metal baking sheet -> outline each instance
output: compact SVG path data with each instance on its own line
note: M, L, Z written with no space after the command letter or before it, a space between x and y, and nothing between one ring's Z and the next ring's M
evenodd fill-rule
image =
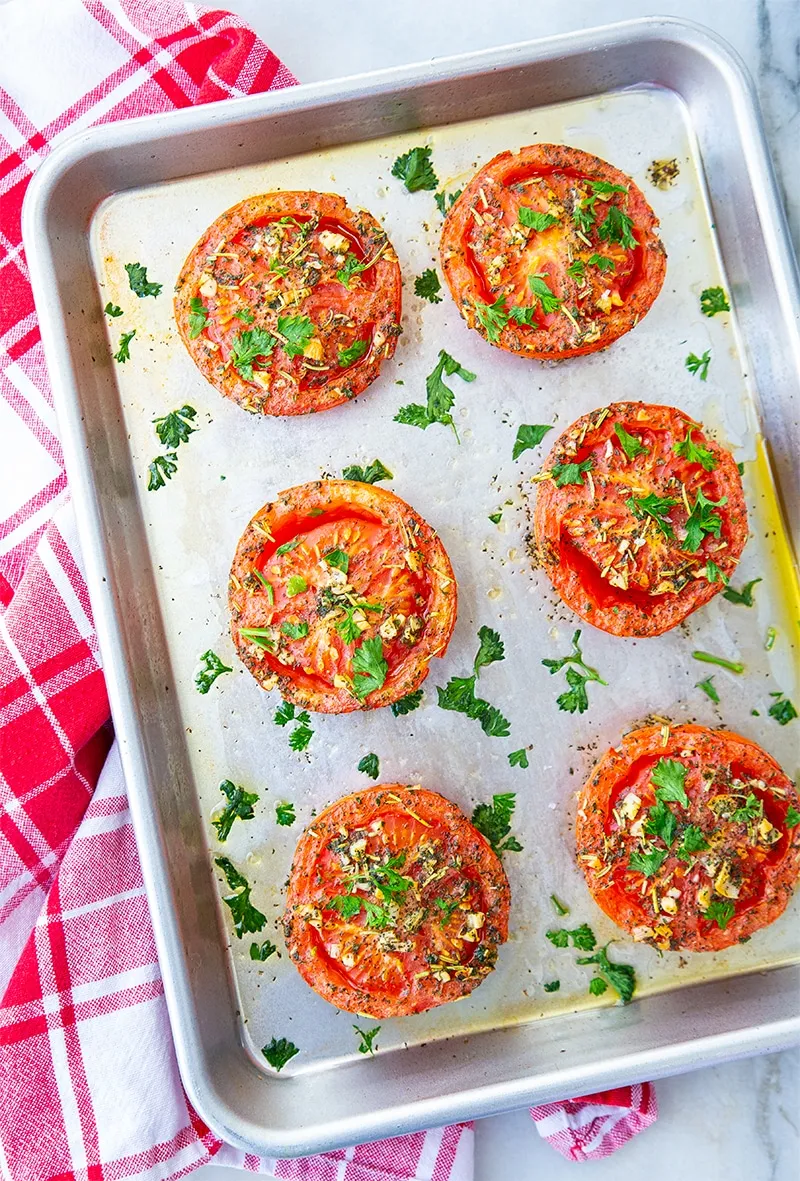
M94 600L148 882L184 1082L204 1117L227 1138L267 1152L297 1153L692 1064L797 1036L796 1006L770 1021L772 998L795 978L800 942L790 914L746 945L714 956L659 956L649 948L619 943L618 955L636 964L641 1001L625 1012L588 1001L584 972L544 939L554 889L605 941L618 932L590 902L571 851L574 796L596 754L647 713L731 726L763 743L791 771L797 758L792 733L766 716L770 690L795 691L795 574L760 435L757 390L780 375L785 404L797 393L788 298L795 278L757 123L739 67L714 38L674 22L647 21L323 87L102 130L58 154L39 177L26 213L26 234L51 368L59 374L61 408L94 584ZM315 997L284 957L255 965L235 937L230 949L208 853L217 850L208 821L224 777L260 792L256 821L236 824L224 850L254 882L254 900L274 921L299 827L328 800L366 783L355 764L369 750L381 756L381 777L434 786L467 810L497 790L517 791L516 830L526 850L506 857L513 893L512 935L496 971L470 999L417 1017L384 1022L375 1061L358 1060L351 1019ZM343 718L316 716L308 755L294 754L272 717L279 698L266 696L237 664L226 636L225 583L235 543L251 514L279 490L377 455L395 472L391 486L438 529L459 577L460 618L445 660L434 662L421 711L397 720L387 711ZM510 460L520 422L554 422L554 435L581 413L619 397L672 402L705 422L744 464L752 533L735 582L762 575L753 611L716 600L672 634L651 641L617 640L584 626L586 656L607 678L582 718L561 714L542 657L564 654L577 621L561 607L525 551L535 453ZM567 142L610 159L643 187L661 220L670 263L664 290L643 324L606 353L559 366L538 366L501 353L467 330L449 299L432 308L411 295L412 277L434 261L440 221L430 194L409 195L388 175L395 155L420 142L431 143L439 177L454 189L499 150L538 141ZM196 372L172 326L169 287L191 245L216 214L243 197L276 187L338 191L382 219L398 252L406 281L404 331L396 357L370 391L340 410L296 420L253 419L222 399ZM485 671L480 689L512 719L511 739L488 739L473 722L437 709L434 686L470 667L477 626L498 627L508 658ZM399 405L418 398L441 346L479 375L473 386L456 385L460 445L443 427L421 433L391 421ZM198 409L200 428L180 453L179 474L165 490L146 492L146 465L158 449L151 419L187 400ZM130 308L123 262L140 260L166 290L110 327L137 327L129 365L113 367L100 309L108 299ZM747 677L716 673L723 704L716 709L694 686L709 670L689 658L695 647L745 661ZM201 698L191 684L197 657L211 646L238 669ZM276 1079L257 1049L273 1035L290 1037L303 1051ZM699 312L699 291L718 282L733 292L736 316L706 320ZM680 181L663 194L647 184L647 164L673 156L681 163ZM727 89L727 139L704 122L716 88ZM711 347L714 360L705 386L683 370L683 357ZM274 802L293 800L299 824L276 829ZM507 752L533 743L528 771L508 767ZM717 1041L702 1047L688 1035L695 1025ZM540 985L557 974L562 991L549 997ZM779 631L773 652L763 650L768 625ZM739 257L745 227L751 247ZM487 519L502 504L501 525Z

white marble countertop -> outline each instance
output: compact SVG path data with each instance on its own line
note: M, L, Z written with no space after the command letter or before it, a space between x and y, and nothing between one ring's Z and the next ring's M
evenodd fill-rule
M800 250L800 53L800 0L664 0L660 5L633 0L490 0L309 0L299 4L265 0L224 0L219 4L241 14L303 82L316 81L648 15L674 16L705 24L725 37L740 54L755 77L796 249ZM529 1178L564 1181L583 1167L595 1181L668 1181L688 1175L718 1181L796 1181L800 1176L800 1049L738 1062L659 1082L660 1120L610 1159L581 1166L562 1160L536 1133L526 1111L480 1121L476 1128L476 1181L525 1181ZM210 1165L196 1173L200 1181L241 1181L241 1172Z

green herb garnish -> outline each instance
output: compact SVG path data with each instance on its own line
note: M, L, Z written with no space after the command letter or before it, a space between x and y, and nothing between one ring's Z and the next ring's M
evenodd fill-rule
M280 826L290 826L295 822L296 818L295 809L293 804L289 802L276 803L276 823Z
M232 668L224 665L220 658L212 650L208 650L200 656L201 666L195 674L194 683L198 691L202 694L207 694L216 679L225 672L233 672Z
M616 423L614 427L614 431L627 458L631 460L642 454L647 454L648 450L635 436L631 435L621 423Z
M380 637L365 640L354 650L351 665L353 676L353 691L358 700L363 702L368 695L382 687L388 674L388 665L383 654L383 646Z
M224 842L230 833L233 823L236 818L247 820L254 818L253 805L258 801L259 797L256 793L248 793L242 788L235 785L229 780L225 780L220 783L219 788L227 800L222 813L211 822L217 833L217 838L220 842Z
M393 475L378 458L365 468L357 465L351 465L345 468L342 474L344 479L352 480L372 484L378 481L394 479Z
M676 851L677 857L688 862L692 860L692 857L695 853L705 851L708 847L708 843L705 836L700 828L695 825L689 825L684 831L681 844Z
M552 314L560 308L564 301L556 296L546 281L551 275L544 273L535 273L528 276L528 284L533 296L534 304L538 301L544 315Z
M338 548L329 551L323 555L325 562L332 567L346 574L348 573L350 559L348 554L344 551Z
M362 758L357 765L357 770L367 775L374 780L378 779L380 771L379 757L374 753L370 753Z
M369 341L362 339L357 339L348 347L344 349L340 349L338 355L338 363L341 368L346 368L358 361L366 352L369 346Z
M393 421L408 425L412 425L425 429L434 423L451 426L458 441L458 434L451 412L456 397L453 392L444 382L443 377L457 375L467 382L475 381L476 375L466 369L444 350L440 350L438 363L426 380L427 406L414 403L401 407Z
M656 794L658 799L666 801L676 802L685 808L689 808L689 800L685 790L685 782L688 768L677 760L662 757L657 762L651 774L651 780L657 789Z
M363 1030L354 1023L353 1028L356 1032L360 1040L358 1048L359 1053L373 1055L378 1048L375 1039L380 1031L382 1026L378 1025L370 1030Z
M587 665L583 659L582 651L579 643L581 631L576 630L572 638L572 652L562 659L544 659L541 663L550 670L551 675L565 668L565 674L569 689L557 697L557 705L560 710L572 713L584 713L588 708L589 704L586 686L588 682L596 682L603 685L607 684L595 669Z
M580 965L595 965L597 974L594 979L600 979L604 984L609 986L617 993L625 1005L630 1002L635 990L635 970L631 965L614 963L608 959L607 947L599 949L593 956L579 958L575 961ZM594 995L598 995L606 989L592 988L594 980L590 981L590 990Z
M724 658L713 655L699 650L692 651L692 657L701 662L716 665L738 675L745 671L745 667L743 663L730 661Z
M196 339L206 326L209 317L208 312L200 297L196 296L190 300L190 311L188 319L190 339Z
M287 597L293 597L306 591L308 587L307 581L303 576L297 575L290 575L287 581L286 588Z
M518 429L512 452L512 459L516 460L524 452L537 446L549 431L553 429L550 424L522 424Z
M719 693L713 683L713 677L710 676L703 681L696 683L695 687L700 689L716 704L720 703Z
M663 535L668 538L674 538L674 530L671 522L668 517L668 512L679 501L667 497L663 498L651 493L644 497L629 497L625 502L627 506L639 520L651 519Z
M698 375L701 381L706 382L711 358L710 350L706 350L701 358L691 352L685 359L685 367L690 373Z
M558 217L552 214L537 211L525 206L520 206L518 210L518 220L525 227L534 229L537 232L542 232L558 222Z
M279 1072L299 1051L298 1047L286 1038L277 1039L273 1037L268 1045L262 1047L262 1053L269 1064Z
M255 942L251 942L249 954L252 961L264 962L272 955L276 953L277 949L276 945L267 940L259 944Z
M706 498L702 490L698 489L694 505L686 522L686 535L681 547L685 552L696 553L699 549L704 536L708 534L719 539L723 520L714 510L723 506L727 503L727 497L721 497L719 501L715 502Z
M596 947L596 938L589 925L585 923L572 930L562 928L545 931L546 938L557 948L567 948L570 944L577 949L591 951Z
M113 359L120 363L126 363L130 358L130 350L129 348L131 340L136 336L136 330L134 329L129 332L123 333L120 338L118 349L113 355Z
M440 295L441 287L440 281L436 271L432 269L426 269L422 274L415 279L414 290L417 296L434 304L442 302L442 296Z
M730 311L730 306L724 290L720 287L714 287L703 290L700 297L700 304L702 313L707 316L710 317L720 312L725 312Z
M459 189L453 193L447 195L443 192L439 192L435 194L435 202L442 216L446 215L447 209L451 208L461 194L463 190ZM446 206L447 199L447 208Z
M687 428L685 439L673 444L673 452L677 455L687 459L687 461L700 464L707 471L713 471L719 463L712 452L707 448L699 444L695 444L692 439L692 434L696 428L691 426Z
M497 632L483 625L478 632L479 649L475 659L472 676L464 678L452 677L444 688L437 687L438 703L440 708L463 713L468 717L479 722L485 733L490 736L507 737L510 732L510 723L497 708L475 695L476 684L481 668L504 658L504 645Z
M109 301L105 306L104 311L105 314L112 318L116 318L123 315L123 309Z
M722 593L722 597L726 600L732 603L752 608L754 604L753 589L755 585L762 581L762 578L755 578L744 585L740 592L728 585Z
M197 428L191 425L196 416L196 410L186 403L177 410L169 413L165 416L153 419L157 436L163 445L173 450L178 448L179 444L188 442L189 437Z
M124 268L128 275L130 289L140 298L150 296L155 297L159 295L162 289L162 284L147 281L147 269L137 262L125 264Z
M479 301L474 302L474 310L478 321L484 329L488 340L492 343L497 343L502 332L508 324L510 315L504 296L500 296L493 304L486 304Z
M223 901L231 911L235 933L241 939L245 933L258 933L266 923L266 916L253 906L250 900L251 888L246 878L235 867L227 857L217 857L214 862L224 873L228 887L233 893L223 897Z
M524 769L529 768L529 761L526 747L519 750L508 753L508 761L511 767L519 766Z
M409 192L414 192L422 190L434 190L438 188L439 182L431 162L432 150L430 146L413 148L396 159L391 170L391 174L402 181Z
M231 363L242 378L248 381L253 381L253 366L256 361L263 362L270 358L278 342L277 338L263 328L257 327L252 329L242 331L232 338L231 347Z
M283 349L290 357L301 356L314 334L315 328L309 317L302 316L294 317L279 317L277 323L277 334L282 338L281 342Z
M308 623L305 621L295 624L285 620L281 625L280 629L281 633L291 639L295 640L303 638L308 635L309 627Z
M792 720L797 718L798 714L796 709L792 702L781 694L770 706L767 713L782 726L786 725Z
M581 485L585 483L584 474L594 467L594 456L589 456L586 460L579 462L570 462L563 464L554 464L551 470L556 486L560 487L572 485Z
M556 895L552 894L550 896L550 900L556 913L562 917L570 913L569 909Z
M507 851L522 851L523 847L514 836L509 836L511 829L511 823L516 803L516 793L502 793L493 795L491 804L481 803L476 806L472 815L472 823L476 829L486 837L492 847L499 855Z
M642 848L632 852L628 864L630 869L641 873L647 878L654 876L669 855L668 849L661 850L654 848Z
M800 811L796 810L793 805L790 804L785 815L784 822L787 827L796 827L800 822Z
M164 486L166 481L171 479L177 469L177 456L175 452L170 452L164 455L156 457L148 466L149 477L147 486L149 491L156 490Z
M418 708L422 702L423 696L423 690L419 689L410 693L391 704L391 711L394 716L404 716Z
M233 313L234 317L246 324L251 325L255 320L255 316L251 309L247 308L241 308Z
M613 205L608 208L607 216L598 228L598 237L602 240L619 243L626 249L636 249L637 241L633 233L633 222L630 216L618 207Z
M545 992L550 993L557 992L560 988L560 980L557 979L552 981L543 983L543 988Z
M735 912L735 905L733 901L726 899L721 899L713 898L704 912L704 916L707 920L715 922L718 927L724 931L733 916Z

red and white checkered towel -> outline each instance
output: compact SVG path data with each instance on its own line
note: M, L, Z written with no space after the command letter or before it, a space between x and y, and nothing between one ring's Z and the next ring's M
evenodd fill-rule
M108 718L108 703L68 496L58 434L20 235L21 202L33 169L62 134L91 124L290 85L293 76L240 20L173 0L12 0L0 5L0 618L0 1173L11 1181L119 1181L178 1177L210 1159L279 1177L327 1181L471 1181L473 1131L465 1124L296 1161L271 1161L244 1154L220 1143L191 1109L180 1085L122 774ZM532 1109L537 1127L553 1146L574 1160L606 1155L656 1119L655 1093L646 1085Z

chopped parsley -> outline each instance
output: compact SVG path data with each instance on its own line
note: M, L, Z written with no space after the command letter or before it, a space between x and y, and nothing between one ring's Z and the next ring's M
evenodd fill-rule
M508 761L511 767L519 766L524 769L529 768L529 761L526 747L519 750L508 753Z
M308 587L306 579L300 575L290 575L287 581L286 588L287 597L294 597L306 591Z
M479 301L474 301L474 309L478 321L485 331L488 340L492 343L497 343L502 332L508 324L510 316L504 296L500 296L493 304L486 304Z
M250 900L251 888L246 878L241 874L227 857L217 857L214 862L224 873L228 888L234 893L223 896L223 901L231 911L235 933L241 939L244 934L260 932L266 923L266 916L253 906Z
M280 556L293 550L299 546L301 541L301 537L295 537L278 546L275 552L276 556Z
M381 1029L380 1025L376 1026L370 1030L363 1030L354 1023L353 1028L357 1033L359 1040L358 1051L362 1054L368 1054L373 1055L378 1048L375 1040Z
M374 753L370 753L363 757L357 765L357 770L367 775L374 780L378 779L380 771L379 757Z
M520 206L518 210L518 219L521 224L538 232L543 232L559 221L557 216L549 213L536 211L526 206Z
M796 810L793 805L789 805L784 820L786 827L796 827L800 822L800 811Z
M709 558L706 563L705 572L705 576L709 583L714 583L719 582L726 586L729 581L728 576L722 572L718 564Z
M502 518L502 508L495 512L488 515L490 522L496 525L499 524Z
M524 452L537 446L549 431L553 429L550 424L522 424L518 429L512 452L512 459L516 460Z
M354 650L352 659L353 691L358 700L363 702L368 695L382 687L388 674L388 665L383 654L383 645L379 636L366 640Z
M709 534L719 539L722 525L722 518L713 510L724 506L727 502L727 497L721 497L719 501L715 502L705 497L702 489L698 489L695 502L686 523L686 533L681 549L691 553L696 553L700 548L704 535Z
M370 264L361 262L354 253L349 250L345 257L342 268L337 271L337 278L345 287L349 289L351 279L357 274L369 268Z
M477 677L481 668L504 659L504 644L497 632L483 625L478 631L479 643L479 649L474 662L474 671Z
M625 502L627 506L639 520L651 519L663 535L670 539L674 537L674 530L671 522L668 517L669 510L677 504L677 500L667 497L659 497L653 492L644 497L630 497Z
M760 821L763 816L763 802L751 791L747 796L744 804L734 810L730 814L730 820L735 823L743 823L747 825Z
M150 296L155 297L159 295L162 289L162 284L151 282L147 280L147 269L139 263L126 263L124 268L128 275L129 286L132 292L140 298Z
M290 826L296 821L296 815L294 806L291 802L276 803L276 823L280 826Z
M188 442L189 436L197 429L190 424L196 417L196 409L185 403L180 409L169 413L165 416L153 419L157 436L163 445L173 450L178 448L179 444Z
M364 356L369 346L369 341L362 339L356 339L350 346L344 349L340 349L338 353L338 363L341 368L346 368L353 364Z
M589 983L589 991L591 995L596 996L604 994L607 990L608 986L606 980L599 976L594 976Z
M580 950L592 951L596 946L596 938L589 925L585 923L572 930L563 928L553 929L546 931L546 938L557 948L567 948L570 944Z
M459 907L459 898L449 900L442 897L438 897L434 899L434 906L443 913L440 922L440 928L446 927L453 913Z
M610 986L617 993L624 1004L629 1003L633 996L635 989L635 969L629 964L620 964L610 961L607 954L608 944L606 947L598 949L591 957L579 957L576 961L578 965L595 965L596 975L589 985L592 995L598 995L606 990L592 987L594 980L600 979L604 985Z
M251 325L255 320L255 316L251 309L247 308L241 308L233 313L234 317L246 324Z
M516 793L503 793L493 795L491 804L481 803L476 806L472 815L472 824L488 841L498 855L506 851L522 851L523 847L514 836L510 836L511 824L516 802Z
M563 301L556 296L546 281L551 275L543 273L535 273L528 276L528 284L533 296L534 304L538 301L544 315L552 314L560 308Z
M738 675L743 673L745 669L744 663L739 662L735 662L698 650L692 651L692 657L701 662L716 665Z
M550 993L557 992L560 988L560 980L556 979L556 980L545 982L543 986L545 992Z
M550 896L550 900L556 913L562 917L570 913L569 909L556 895L552 894Z
M685 439L673 444L673 452L680 457L686 458L689 462L698 463L707 471L713 471L719 463L709 449L693 442L692 437L693 431L697 428L689 426L687 430Z
M279 317L277 323L277 332L281 340L282 346L287 355L293 357L302 355L314 334L315 328L309 317L305 316L297 316L295 317Z
M616 423L614 427L614 431L627 458L631 460L642 454L646 454L649 450L635 436L631 435L621 423Z
M346 574L348 573L350 559L348 554L342 550L337 548L327 552L323 556L326 563L332 567Z
M644 828L646 834L660 838L666 845L671 846L675 836L677 825L677 818L674 812L661 799L649 810Z
M587 261L588 265L595 266L602 274L608 272L614 272L616 268L614 260L603 255L595 253L589 257Z
M314 732L309 725L310 717L307 711L296 712L294 704L288 701L283 701L274 714L274 723L282 727L292 722L296 726L290 735L289 742L290 748L295 751L306 751Z
M452 193L447 195L443 192L437 192L434 199L439 210L443 217L446 215L447 209L451 208L461 194L463 190L459 189Z
M292 623L288 621L284 621L281 625L280 630L282 634L293 640L304 638L308 635L309 627L307 621L302 621L297 624Z
M194 296L190 301L190 311L188 319L190 339L196 339L204 329L208 321L208 311L199 296Z
M752 608L754 604L753 589L755 585L762 581L762 578L755 578L744 585L740 592L728 585L721 595L726 600L737 605L741 605Z
M690 373L698 375L701 381L706 382L711 358L710 350L706 350L700 358L692 352L685 358L685 367Z
M707 288L703 290L700 297L700 304L702 313L706 316L710 317L720 312L725 312L730 311L730 306L724 290L720 287Z
M630 216L617 206L612 205L608 209L606 217L598 228L598 237L602 240L619 243L626 249L636 249L637 241L633 233L633 222Z
M196 673L194 679L195 686L200 693L204 695L208 693L215 680L224 673L233 671L231 667L224 665L220 658L212 650L208 650L200 656L200 667Z
M581 485L585 483L583 475L594 467L594 459L592 455L585 460L578 462L571 462L563 464L555 464L551 470L556 486L561 487L571 485Z
M657 789L656 796L658 800L676 802L685 808L689 808L689 800L685 790L685 782L687 774L687 767L677 760L662 757L656 764L651 774L651 781Z
M105 306L104 311L105 314L112 318L116 318L123 315L123 309L109 301Z
M440 350L439 359L432 373L427 376L426 383L427 402L425 406L414 403L401 407L394 419L398 423L417 426L423 430L434 423L451 426L458 441L458 433L451 412L456 397L453 392L445 383L442 377L456 375L466 382L473 382L477 376L466 369L444 350Z
M423 690L419 689L410 693L391 704L391 711L394 716L404 716L418 708L422 702L423 694Z
M248 381L253 381L253 365L259 359L262 363L270 357L278 342L277 338L263 328L259 327L242 331L232 338L231 347L231 363L241 377Z
M391 170L393 176L403 181L406 188L411 193L422 190L436 190L439 186L439 182L431 162L432 150L430 146L413 148L395 160Z
M392 474L379 459L376 459L366 467L351 465L345 468L342 474L344 479L352 480L372 484L384 480L390 480L394 478Z
M286 1038L277 1039L273 1037L269 1043L262 1048L262 1053L269 1064L279 1072L299 1051L298 1047Z
M677 857L685 861L690 862L694 854L700 852L705 851L709 846L705 836L702 831L698 826L691 824L685 829L682 837L682 841L676 851Z
M472 676L461 678L452 676L445 687L437 687L438 703L441 709L464 713L468 717L479 722L484 732L489 736L506 737L510 734L510 723L498 709L475 695L475 688L481 668L504 658L504 645L497 632L483 625L478 632L479 649L475 659Z
M557 699L558 708L563 711L573 713L583 713L588 709L589 703L586 686L590 682L596 682L603 685L607 684L595 669L585 664L579 641L581 633L580 629L575 631L572 638L572 652L563 658L557 659L544 659L541 663L550 670L551 676L565 667L565 675L569 689L560 695Z
M119 343L117 352L113 353L113 359L120 363L126 363L130 358L130 350L129 348L131 340L136 336L136 330L134 329L129 332L122 333Z
M764 651L771 651L773 648L778 635L777 631L778 630L771 626L767 628L764 644Z
M414 290L417 296L434 304L442 302L442 296L440 295L441 287L440 281L437 272L433 269L426 269L422 274L415 279Z
M707 920L715 922L718 927L724 931L735 913L735 906L734 902L728 899L723 899L713 898L704 912L704 916Z
M253 805L260 799L257 794L247 792L242 788L235 785L229 780L224 780L219 784L219 789L227 799L221 814L211 822L217 833L217 839L222 843L227 839L236 818L247 820L254 818Z
M798 716L797 710L791 701L781 693L770 706L767 713L783 727Z
M642 873L644 877L648 878L655 875L669 855L669 849L641 848L632 852L628 864L630 869Z
M252 961L265 962L269 957L277 952L277 946L268 940L264 940L260 945L255 942L251 942L249 954Z
M156 457L148 466L148 491L156 490L165 486L166 480L170 480L177 470L177 456L175 452L170 452L164 455Z
M700 689L716 704L720 703L719 693L713 683L713 675L699 682L694 686Z

